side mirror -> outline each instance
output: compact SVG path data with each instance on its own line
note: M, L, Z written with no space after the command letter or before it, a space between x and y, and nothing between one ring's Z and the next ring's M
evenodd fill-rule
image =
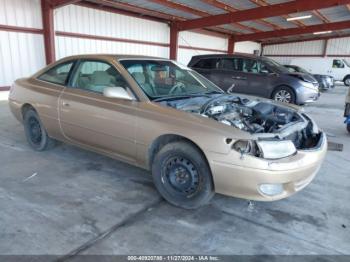
M122 87L107 87L103 89L103 94L105 97L116 98L128 100L134 100L134 98Z

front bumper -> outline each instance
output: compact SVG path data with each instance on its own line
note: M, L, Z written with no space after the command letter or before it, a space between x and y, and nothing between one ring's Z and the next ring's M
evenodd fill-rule
M296 90L296 100L297 104L302 104L314 102L318 100L320 96L320 94L319 90L303 87L302 87Z
M313 180L319 169L326 154L327 148L327 142L326 135L322 133L318 144L313 150L299 150L295 155L285 158L277 160L268 160L247 155L242 158L237 157L237 153L233 151L228 155L219 160L214 160L210 161L214 181L215 191L222 194L251 200L264 201L272 201L282 199L292 195L307 186ZM280 184L284 187L282 192L273 196L263 194L259 189L261 184Z

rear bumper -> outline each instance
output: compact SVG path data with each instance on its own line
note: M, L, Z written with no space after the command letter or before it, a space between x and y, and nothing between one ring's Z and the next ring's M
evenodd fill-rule
M272 201L282 199L290 196L306 187L315 177L319 169L326 154L327 148L327 142L326 135L323 133L316 148L312 150L299 150L295 155L285 158L277 160L269 160L247 156L242 159L227 161L234 155L231 155L222 160L216 161L211 161L211 165L214 181L215 191L222 194L251 200L264 201ZM261 184L277 184L283 187L282 191L275 195L266 195L260 189Z

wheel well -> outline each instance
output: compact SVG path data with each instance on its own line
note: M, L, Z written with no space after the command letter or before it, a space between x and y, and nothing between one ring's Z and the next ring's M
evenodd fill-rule
M182 141L188 143L193 146L200 151L208 166L210 170L210 167L208 161L202 149L195 143L189 139L179 135L171 134L168 134L160 136L156 139L155 139L149 148L148 153L148 163L149 169L151 169L153 161L156 155L161 149L164 146L169 143Z
M280 86L276 86L273 90L271 94L270 98L273 99L273 96L275 92L278 88L285 87L289 88L293 93L296 100L296 95L295 90L291 87L287 85L278 85Z
M349 78L350 76L350 75L346 75L343 79L343 83L346 79L347 78Z
M22 119L24 116L25 112L29 110L30 109L31 109L35 111L36 111L34 107L31 105L27 103L23 105L21 109Z

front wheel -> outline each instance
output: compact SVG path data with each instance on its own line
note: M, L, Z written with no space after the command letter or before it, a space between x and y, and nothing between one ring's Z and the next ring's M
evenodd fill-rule
M296 102L296 98L294 93L292 89L286 86L282 86L275 89L274 93L273 91L272 99L276 101L287 103L291 103L295 104Z
M344 80L344 84L347 86L350 86L350 76L347 76Z
M350 124L347 124L347 130L350 134Z
M195 209L209 202L209 200L214 196L214 189L210 170L206 160L202 154L198 149L186 142L175 142L165 145L157 154L152 165L152 175L155 186L161 195L170 203L176 206L188 209Z

